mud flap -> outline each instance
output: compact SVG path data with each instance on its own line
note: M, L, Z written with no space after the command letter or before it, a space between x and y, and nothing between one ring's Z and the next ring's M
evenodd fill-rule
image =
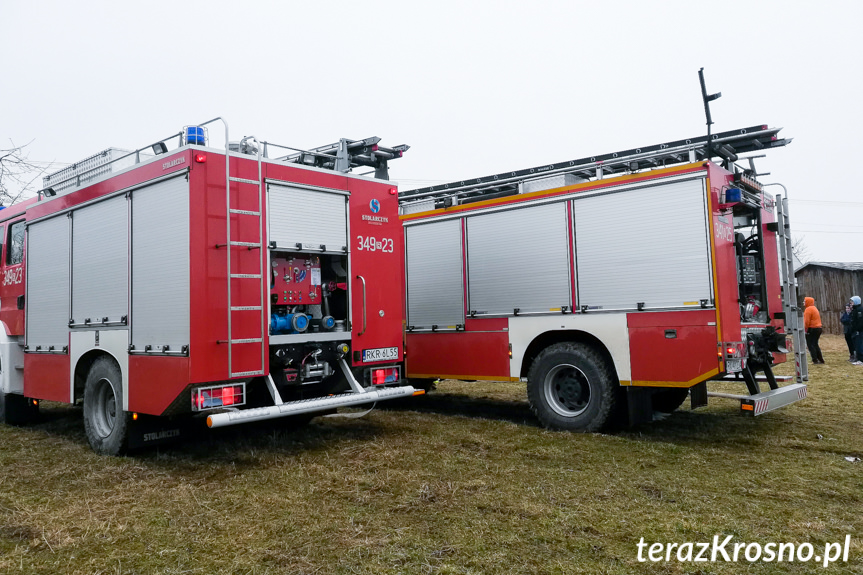
M627 396L628 418L630 427L642 423L651 422L653 419L652 394L653 390L647 388L631 387L626 387Z
M705 381L690 388L690 408L693 410L702 407L707 406L708 402L707 387L707 382Z
M32 423L38 420L39 412L39 405L38 400L34 400L15 393L4 393L0 390L0 423L5 423L16 426L20 426Z
M173 443L186 438L193 434L196 424L199 429L206 429L202 420L189 417L162 417L143 415L139 415L138 419L132 422L129 430L128 443L128 449L138 449Z

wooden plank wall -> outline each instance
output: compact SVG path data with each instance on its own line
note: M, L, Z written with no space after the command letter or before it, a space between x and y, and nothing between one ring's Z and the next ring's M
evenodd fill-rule
M843 335L843 328L839 320L846 304L853 295L863 296L863 271L854 271L810 265L796 274L800 299L800 305L803 306L803 297L814 297L816 306L820 312L825 333Z

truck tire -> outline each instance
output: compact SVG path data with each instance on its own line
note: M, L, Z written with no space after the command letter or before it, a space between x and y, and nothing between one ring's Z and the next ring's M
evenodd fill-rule
M4 423L17 426L27 424L36 420L38 416L38 405L30 399L18 394L12 393L4 393L0 392L0 423Z
M674 388L655 392L651 398L653 411L667 413L671 413L680 407L684 402L688 396L689 388Z
M115 361L106 355L95 360L91 366L85 384L83 412L85 430L89 444L95 453L114 456L123 454L128 446L129 429L131 424L131 414L122 410L123 398L122 374Z
M607 363L594 348L584 344L567 342L552 345L540 352L532 364L528 373L528 398L532 410L544 427L569 431L590 432L599 431L608 428L620 397L615 380Z

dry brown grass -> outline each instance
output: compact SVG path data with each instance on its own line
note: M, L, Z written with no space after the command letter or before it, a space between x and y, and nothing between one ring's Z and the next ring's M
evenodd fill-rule
M435 394L354 420L317 419L306 429L290 433L277 425L231 428L194 442L116 459L92 455L83 436L80 409L65 407L46 408L46 421L29 428L0 427L0 573L608 573L806 573L821 569L812 564L637 563L637 541L704 541L731 533L737 541L837 542L852 534L851 560L823 571L834 573L862 573L863 463L847 463L844 456L863 456L863 368L849 365L841 338L824 337L827 366L811 366L810 400L755 419L742 418L735 403L724 401L694 413L681 411L666 420L614 435L578 435L545 431L537 426L525 404L523 384L444 382Z

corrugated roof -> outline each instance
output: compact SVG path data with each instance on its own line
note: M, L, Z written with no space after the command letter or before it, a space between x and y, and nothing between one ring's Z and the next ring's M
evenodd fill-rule
M849 271L863 271L863 262L826 262L810 261L805 264L796 270L795 269L795 274L799 272L803 269L812 266L818 266Z

